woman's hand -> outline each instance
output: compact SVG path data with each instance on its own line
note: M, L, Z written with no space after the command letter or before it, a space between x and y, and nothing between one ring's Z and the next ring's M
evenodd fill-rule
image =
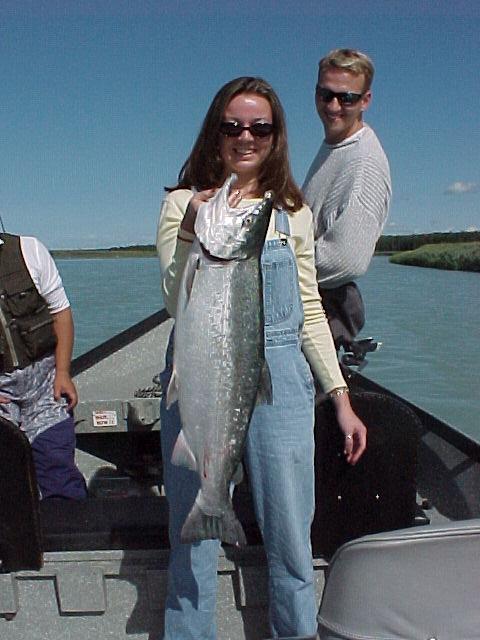
M345 437L344 453L349 464L355 465L362 455L366 448L367 436L367 429L363 423L354 412L352 408L348 396L348 392L341 395L331 397L335 407L337 421L341 430Z
M233 208L237 207L240 202L242 198L242 194L240 190L241 189L235 189L233 188L230 193L228 197L228 205Z
M196 218L199 207L204 203L209 201L215 194L219 190L216 188L210 189L195 193L189 202L184 216L180 226L180 229L188 233L193 234L195 233L194 228ZM239 205L242 198L241 190L232 188L230 193L228 196L228 205L233 208Z
M200 206L202 204L209 201L216 193L217 189L214 188L195 193L190 200L186 211L180 226L181 229L189 233L194 234L194 226L197 213Z

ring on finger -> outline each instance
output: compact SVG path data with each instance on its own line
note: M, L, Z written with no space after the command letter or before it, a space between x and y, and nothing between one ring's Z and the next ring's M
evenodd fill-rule
M348 440L352 440L353 438L352 434L346 434L345 438Z

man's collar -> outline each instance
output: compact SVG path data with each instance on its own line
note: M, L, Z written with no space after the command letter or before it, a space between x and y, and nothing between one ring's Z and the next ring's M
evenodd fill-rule
M368 125L364 124L361 129L360 129L346 138L342 140L337 143L333 143L329 144L324 140L325 145L330 148L337 148L349 145L358 141L358 139L364 135L366 130L369 128Z

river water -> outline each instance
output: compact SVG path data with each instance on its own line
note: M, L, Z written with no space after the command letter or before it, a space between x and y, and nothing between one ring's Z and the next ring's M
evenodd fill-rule
M476 381L480 352L478 316L480 297L480 274L409 267L389 264L387 257L379 256L373 259L368 273L359 282L366 304L367 322L361 337L371 336L382 342L382 347L368 357L369 363L362 373L418 405L480 441L480 396ZM163 304L160 291L158 262L156 258L121 258L117 259L70 259L57 261L74 313L76 329L75 355L81 354L161 308Z

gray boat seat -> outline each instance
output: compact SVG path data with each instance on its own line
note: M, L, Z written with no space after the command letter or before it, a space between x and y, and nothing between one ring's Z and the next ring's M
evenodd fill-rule
M320 640L477 640L480 636L480 518L434 525L418 527L365 536L345 544L337 550L332 559L318 615Z

